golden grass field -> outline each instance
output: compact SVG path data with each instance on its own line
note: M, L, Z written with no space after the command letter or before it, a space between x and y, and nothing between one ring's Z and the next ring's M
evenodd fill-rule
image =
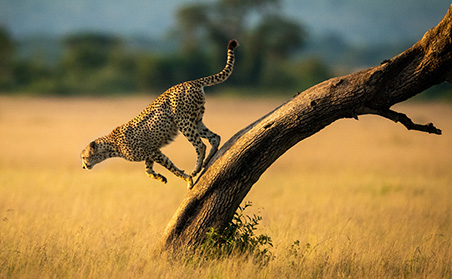
M362 116L359 121L349 119L339 120L317 134L301 142L279 159L257 182L245 200L254 202L248 214L257 213L263 217L258 232L272 236L274 246L271 250L274 257L265 267L254 263L251 259L242 257L187 263L153 251L172 215L186 194L186 184L159 166L154 167L169 179L167 186L145 176L143 163L131 163L121 159L112 159L96 166L90 173L82 169L79 154L86 144L137 115L156 96L143 96L104 98L43 98L2 96L0 100L0 278L452 278L452 104L426 103L405 103L395 107L421 123L432 122L444 132L441 136L406 130L402 125L374 116ZM262 99L208 96L205 124L221 135L223 143L238 130L282 103L283 99ZM180 135L164 152L181 168L190 171L195 163L194 148Z

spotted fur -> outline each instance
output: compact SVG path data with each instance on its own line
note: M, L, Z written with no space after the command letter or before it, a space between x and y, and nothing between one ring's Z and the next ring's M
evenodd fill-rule
M82 163L83 168L89 170L96 164L113 157L121 157L130 161L145 161L146 172L148 176L166 183L168 179L153 170L153 164L156 162L187 182L190 190L193 186L193 177L199 173L203 165L207 164L218 149L220 141L220 136L212 132L203 124L202 119L205 109L205 96L203 88L223 82L232 74L234 62L234 49L239 43L235 40L231 40L228 45L227 52L227 63L223 70L217 74L191 81L186 82L173 86L163 93L136 117L130 121L114 129L110 134L92 141L81 153ZM197 160L193 171L188 175L174 165L169 158L159 150L172 141L177 135L179 130L193 145L197 154ZM201 138L207 139L212 147L208 155L205 159L206 147Z

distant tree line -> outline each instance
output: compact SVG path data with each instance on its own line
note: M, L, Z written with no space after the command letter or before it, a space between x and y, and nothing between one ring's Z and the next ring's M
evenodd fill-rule
M370 60L374 63L378 63L375 53L364 54L358 51L349 51L345 59L339 60L337 53L345 48L343 43L338 37L322 48L327 55L312 55L312 43L310 55L300 55L301 51L309 42L306 30L301 24L282 15L279 11L280 0L218 0L214 2L193 3L181 7L176 14L177 21L168 36L171 43L177 47L168 50L130 47L130 42L126 39L115 35L92 32L70 34L60 39L61 50L50 59L44 55L21 55L19 50L22 46L12 38L7 29L0 27L0 92L73 95L78 94L113 94L133 92L161 91L175 84L216 73L224 67L226 56L225 47L230 38L237 38L241 47L236 51L237 63L233 75L222 88L231 87L252 93L267 91L291 92L304 90L315 84L346 71L356 70L356 60ZM450 86L432 88L429 96L443 95L445 91L451 92Z
M61 39L62 52L55 61L50 63L39 56L18 57L17 52L18 47L6 29L0 29L0 90L4 92L27 92L53 94L70 94L91 93L102 94L145 91L163 90L174 84L212 74L221 70L225 63L226 55L225 48L229 39L237 38L241 44L237 60L236 71L228 82L229 86L272 89L305 88L331 76L329 69L318 58L301 61L292 55L303 46L307 38L304 28L299 24L280 15L277 8L280 0L219 0L214 3L191 4L180 8L177 14L177 22L170 36L176 40L180 48L171 52L158 52L129 49L125 39L113 35L98 33L87 33L71 34ZM301 83L299 76L305 77Z

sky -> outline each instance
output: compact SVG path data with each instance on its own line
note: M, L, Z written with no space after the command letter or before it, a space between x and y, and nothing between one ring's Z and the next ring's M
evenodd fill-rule
M5 26L15 38L31 36L38 34L55 35L63 35L73 32L94 30L122 35L137 35L157 38L165 35L174 24L176 11L182 5L190 4L201 1L180 0L29 0L0 0L0 25ZM329 34L335 34L341 36L348 41L369 44L381 42L391 42L413 40L418 40L429 29L437 24L445 14L451 3L447 0L311 0L282 0L281 9L285 15L304 24L311 36L317 37ZM203 0L200 2L213 2L213 0Z

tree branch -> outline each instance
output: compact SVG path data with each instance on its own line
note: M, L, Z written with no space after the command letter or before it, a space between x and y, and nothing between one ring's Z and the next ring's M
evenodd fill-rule
M353 117L366 113L376 114L404 124L407 128L437 134L442 132L431 124L425 125L414 124L406 115L390 110L392 105L406 100L432 86L445 81L451 81L452 71L452 4L450 10L437 26L428 31L420 41L396 57L384 61L381 65L348 75L331 79L308 89L240 131L224 144L201 174L193 188L187 195L169 223L161 240L161 248L166 249L175 249L195 247L202 243L209 228L221 229L231 220L236 209L254 184L266 169L285 152L298 142L314 134L339 119Z
M425 132L432 134L442 135L442 131L434 126L432 122L425 125L415 123L405 114L394 111L390 109L384 110L380 110L368 108L361 108L358 113L361 114L373 114L381 116L389 119L395 122L399 122L403 125L409 130L415 130Z

